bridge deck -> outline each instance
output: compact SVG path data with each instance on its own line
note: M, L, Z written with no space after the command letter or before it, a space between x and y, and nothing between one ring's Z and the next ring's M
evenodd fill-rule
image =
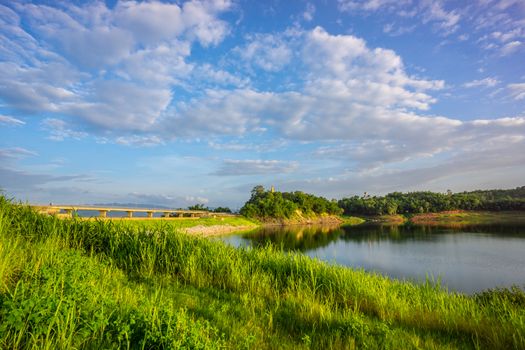
M112 212L126 212L129 218L133 218L133 213L146 213L148 218L153 218L154 213L162 213L164 217L170 217L170 215L174 214L180 217L187 216L195 217L210 216L216 217L217 216L237 216L229 213L218 213L206 211L177 209L151 208L128 208L91 206L79 205L33 205L31 206L41 213L54 214L64 213L70 216L75 212L80 210L87 211L99 211L100 217L107 217L107 213Z

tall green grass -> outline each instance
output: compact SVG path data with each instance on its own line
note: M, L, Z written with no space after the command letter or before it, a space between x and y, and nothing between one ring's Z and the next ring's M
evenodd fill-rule
M173 227L132 227L109 221L64 220L43 216L0 197L0 348L96 349L103 348L243 348L344 349L365 348L418 349L451 349L456 348L525 349L525 311L521 290L487 292L473 297L445 292L433 284L419 285L395 281L361 271L329 265L299 254L286 254L269 246L262 249L236 249L221 243L178 233Z

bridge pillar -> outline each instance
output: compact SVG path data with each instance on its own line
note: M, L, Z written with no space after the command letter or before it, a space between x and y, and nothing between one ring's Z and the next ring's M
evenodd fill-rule
M100 215L99 216L99 217L104 218L108 217L107 216L107 214L108 210L99 210Z
M165 212L163 213L164 217L169 218L170 216L170 212Z
M148 212L147 213L147 217L149 218L153 218L153 213L154 212L150 211Z
M127 211L127 216L128 218L132 218L133 216L133 212L131 211Z
M64 209L66 214L68 217L72 217L73 215L72 216L73 210L71 209Z
M191 213L191 216L192 218L196 216L195 215L194 213Z
M183 213L179 213L178 216L179 217L181 218L185 215Z

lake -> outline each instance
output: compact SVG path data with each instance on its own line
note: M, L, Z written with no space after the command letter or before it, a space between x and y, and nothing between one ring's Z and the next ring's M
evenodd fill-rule
M381 225L363 224L355 226L326 227L310 226L265 227L243 235L232 235L221 237L222 240L236 246L261 246L272 244L288 251L299 251L311 257L337 264L363 269L398 279L424 282L427 278L440 281L441 285L452 291L471 293L494 287L525 286L525 225L481 225L465 226L460 228L416 225Z

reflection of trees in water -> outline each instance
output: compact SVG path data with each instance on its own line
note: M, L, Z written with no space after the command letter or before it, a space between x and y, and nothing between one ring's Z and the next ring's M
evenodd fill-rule
M330 243L341 239L345 241L363 242L384 241L390 241L394 243L402 243L408 241L433 241L438 240L440 235L456 233L467 233L494 234L500 237L525 237L525 225L507 224L500 224L466 225L461 227L453 226L430 226L406 224L402 225L367 224L352 226L286 226L264 227L254 232L242 236L254 246L264 246L270 243L285 250L291 250L306 251L326 246Z
M500 237L525 237L525 225L507 224L497 224L465 225L460 227L451 225L431 225L431 226L407 224L403 225L385 225L377 224L369 225L368 224L353 226L343 226L344 234L340 235L340 239L359 242L366 241L382 241L386 240L394 242L401 242L418 240L423 241L428 241L437 240L441 234L464 233L496 234Z
M281 247L285 250L293 250L304 251L322 247L327 245L331 242L337 240L340 235L345 232L339 227L335 226L278 226L274 227L264 227L254 232L244 235L243 238L250 241L253 246L264 246L270 243L277 247Z

